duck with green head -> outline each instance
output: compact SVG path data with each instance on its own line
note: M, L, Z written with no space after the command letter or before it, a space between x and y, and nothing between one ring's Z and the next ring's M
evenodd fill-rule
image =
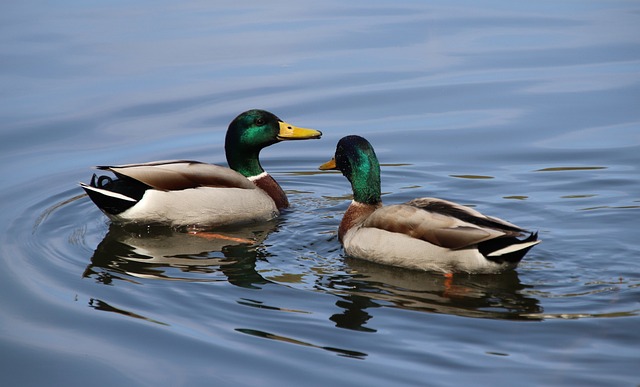
M117 178L94 175L89 184L79 183L90 198L112 221L121 223L162 224L173 226L215 226L268 220L278 215L280 210L289 206L286 195L280 186L262 167L259 160L259 153L264 148L281 141L321 138L321 131L292 126L271 113L263 110L249 110L236 117L229 126L225 142L225 153L230 168L190 160L175 160L113 166L99 166L98 169L112 172Z
M537 238L537 233L531 233L524 238L518 239L528 232L517 226L498 218L486 216L475 210L449 201L433 198L417 198L406 203L387 206L382 206L381 195L380 166L373 148L367 140L358 136L346 136L338 142L334 158L321 166L320 170L339 170L350 181L353 192L353 200L343 217L338 230L338 237L348 255L388 265L413 269L445 272L494 273L511 268L515 268L530 248L540 242Z

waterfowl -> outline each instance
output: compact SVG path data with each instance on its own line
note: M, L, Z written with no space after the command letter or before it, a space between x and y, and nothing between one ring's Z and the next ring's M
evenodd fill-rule
M509 268L515 268L531 247L538 244L537 233L531 233L515 225L498 218L486 216L475 210L446 200L425 197L415 199L403 204L383 206L381 199L380 166L373 148L367 140L358 136L346 136L338 142L334 158L320 166L320 170L339 170L350 181L353 192L353 200L343 217L338 230L338 237L346 253L350 256L389 265L413 269L443 272L449 274L456 272L481 273L496 273ZM530 234L521 239L526 233Z
M175 160L113 166L98 166L97 169L112 172L116 178L105 175L99 177L94 174L89 184L80 183L92 201L113 221L119 223L162 224L173 226L217 226L273 219L284 208L290 206L286 195L278 184L262 167L259 160L259 152L267 146L286 140L317 139L323 134L319 131L292 126L271 113L263 110L249 110L237 116L229 125L225 140L225 152L229 168L196 161L184 160Z

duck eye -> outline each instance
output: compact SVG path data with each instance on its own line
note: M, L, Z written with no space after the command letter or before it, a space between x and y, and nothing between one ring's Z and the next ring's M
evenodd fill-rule
M262 118L258 118L257 120L256 118L255 124L259 126L261 126L265 124L267 122Z

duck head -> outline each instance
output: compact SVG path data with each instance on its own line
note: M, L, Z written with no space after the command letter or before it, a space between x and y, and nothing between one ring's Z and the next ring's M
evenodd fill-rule
M360 203L373 204L378 204L381 200L380 169L379 162L373 148L369 142L361 136L351 135L342 138L337 145L335 155L331 160L323 164L318 168L321 170L339 170L350 181L353 190L354 200Z
M272 113L263 110L253 109L239 115L230 123L225 140L225 153L230 167L248 177L258 175L264 171L260 165L259 158L259 152L264 148L281 141L294 140L317 139L323 134L318 130L296 127L282 120Z

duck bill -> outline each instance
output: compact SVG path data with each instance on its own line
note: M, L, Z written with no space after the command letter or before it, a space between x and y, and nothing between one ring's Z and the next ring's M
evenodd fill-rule
M336 161L335 163L335 158L332 158L331 160L323 164L318 168L321 170L337 170Z
M279 127L278 140L296 140L313 139L317 139L321 137L322 134L323 133L317 130L297 127L289 124L283 121L279 121Z

